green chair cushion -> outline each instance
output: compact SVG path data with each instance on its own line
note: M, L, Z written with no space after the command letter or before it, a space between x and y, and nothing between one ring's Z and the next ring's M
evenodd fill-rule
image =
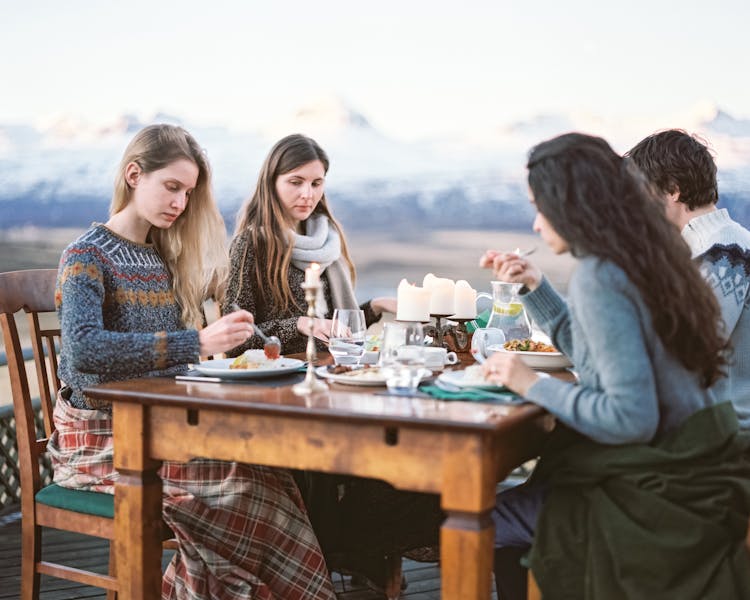
M37 502L50 506L82 513L110 518L114 518L114 496L110 494L82 490L68 489L55 484L51 484L40 490L35 497Z

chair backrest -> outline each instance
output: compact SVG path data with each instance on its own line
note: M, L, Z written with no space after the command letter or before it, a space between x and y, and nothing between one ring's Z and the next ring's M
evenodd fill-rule
M45 451L48 438L54 430L52 416L53 398L60 386L57 370L57 352L60 342L60 327L43 329L40 315L55 312L55 290L57 271L53 269L38 269L0 273L0 324L3 333L14 408L21 484L22 492L29 490L33 493L22 493L22 503L33 502L34 495L41 485L39 458ZM16 315L21 309L27 314L29 334L34 355L35 369L42 409L46 438L37 439L34 409Z

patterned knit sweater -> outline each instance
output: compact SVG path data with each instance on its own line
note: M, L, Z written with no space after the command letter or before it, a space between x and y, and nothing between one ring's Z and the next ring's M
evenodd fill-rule
M750 232L732 219L725 208L692 219L681 232L691 249L693 256L701 261L701 271L714 292L719 302L726 328L733 350L726 378L722 378L713 388L718 400L732 401L742 428L750 430Z
M171 375L186 370L188 362L198 362L200 345L197 330L185 330L180 317L181 312L172 292L170 274L153 245L135 243L119 236L101 224L96 224L64 250L60 261L55 299L62 332L62 344L59 367L60 379L73 391L69 401L77 408L101 407L86 399L81 390L86 387L100 383L150 375Z

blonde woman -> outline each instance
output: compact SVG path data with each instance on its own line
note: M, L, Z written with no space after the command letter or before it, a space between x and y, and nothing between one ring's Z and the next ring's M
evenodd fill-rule
M246 340L253 332L253 315L239 310L200 330L202 302L210 296L221 300L226 272L225 229L212 194L209 164L197 142L183 128L155 124L140 131L127 147L118 171L108 222L94 225L64 251L60 263L56 298L62 331L60 375L66 386L59 391L55 412L56 431L50 442L56 482L65 487L111 493L118 476L112 465L113 452L111 406L93 404L81 390L96 383L149 375L175 375L202 356L223 352ZM326 566L293 478L284 470L196 458L188 463L165 463L159 471L164 483L163 516L180 545L164 576L162 598L220 599L335 598Z

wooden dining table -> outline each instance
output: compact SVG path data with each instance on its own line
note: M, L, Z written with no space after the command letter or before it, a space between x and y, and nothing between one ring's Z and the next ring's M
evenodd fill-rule
M161 587L162 483L156 472L162 461L185 461L200 457L384 479L399 489L439 494L446 517L440 532L441 597L451 599L482 600L490 599L494 528L490 513L495 503L496 485L515 468L536 455L553 422L550 416L535 404L497 404L387 395L384 388L330 384L326 392L297 396L290 385L302 378L300 373L285 378L214 382L177 381L173 378L143 378L98 385L85 390L87 397L113 403L114 465L120 475L115 492L116 570L124 575L118 597L122 600L158 599Z

